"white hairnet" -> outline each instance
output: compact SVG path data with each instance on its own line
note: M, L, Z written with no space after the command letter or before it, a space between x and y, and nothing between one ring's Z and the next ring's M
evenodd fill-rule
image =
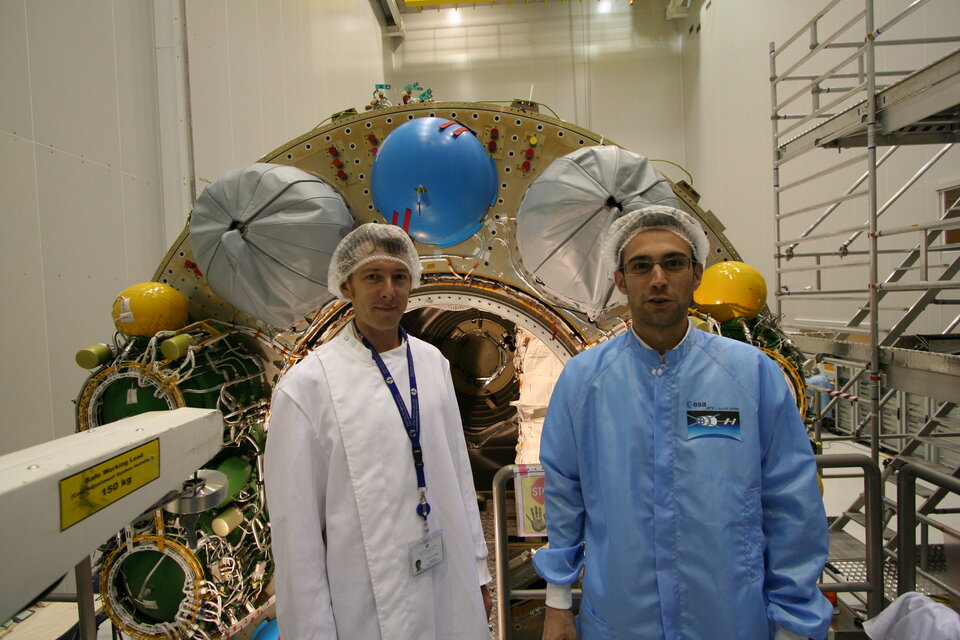
M419 286L422 271L417 251L410 237L398 226L387 224L368 223L359 226L342 239L336 248L330 262L327 282L330 293L342 300L346 299L339 288L356 269L375 260L390 260L401 263L409 269L411 278L411 289Z
M655 230L664 230L672 232L687 242L691 246L693 261L704 264L709 251L709 241L700 223L691 215L674 207L662 205L651 205L626 214L614 221L610 226L606 234L601 251L601 259L611 275L620 268L622 248L640 232Z

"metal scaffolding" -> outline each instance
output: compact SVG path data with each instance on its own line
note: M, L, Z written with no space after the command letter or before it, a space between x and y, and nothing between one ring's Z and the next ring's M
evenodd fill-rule
M940 161L958 162L954 144L960 140L960 36L950 33L914 37L909 28L956 30L956 24L935 24L932 0L915 0L878 20L874 0L832 0L781 45L769 44L776 264L776 309L795 344L815 361L834 367L838 389L822 389L831 399L810 417L817 439L868 442L874 463L889 455L882 477L887 481L908 463L924 465L951 476L960 476L960 362L957 328L960 318L942 318L944 310L960 304L945 295L960 287L960 242L949 234L960 228L960 188L943 189L939 208L918 206L916 187ZM831 525L832 545L850 523L864 521L862 496ZM939 489L922 497L918 510L924 532L928 515L949 512L938 505L950 491ZM820 430L825 415L836 414L832 435ZM884 552L896 561L896 541L888 534ZM954 587L936 581L938 592L960 597ZM897 503L884 499L890 519ZM928 328L939 320L935 333Z

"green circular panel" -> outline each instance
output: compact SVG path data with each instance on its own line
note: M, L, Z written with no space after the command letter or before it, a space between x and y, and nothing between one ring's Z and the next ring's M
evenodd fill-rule
M168 556L154 550L146 550L132 553L122 560L119 573L125 581L125 590L130 602L140 614L147 616L151 621L164 622L173 622L184 597L185 573L178 563Z
M99 417L97 424L106 424L123 418L137 415L150 411L167 410L171 409L163 395L154 385L141 386L135 377L123 377L111 380L103 390L100 398Z

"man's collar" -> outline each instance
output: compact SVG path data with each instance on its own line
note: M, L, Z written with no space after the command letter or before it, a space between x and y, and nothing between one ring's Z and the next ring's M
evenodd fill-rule
M362 345L366 350L367 346L363 344L363 338L361 337L361 333L355 321L349 323L350 330L350 334L354 339L356 343ZM404 346L407 341L403 333L399 334L400 341L398 346L393 349ZM398 331L399 333L399 326Z
M692 323L688 317L687 327L683 337L681 339L671 350L679 348L687 338L689 335L692 327ZM631 326L630 332L636 339L643 348L654 351L656 351L646 343Z

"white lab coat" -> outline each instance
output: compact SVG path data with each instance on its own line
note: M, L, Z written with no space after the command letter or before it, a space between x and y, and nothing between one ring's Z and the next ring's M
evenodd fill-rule
M960 636L960 615L945 605L935 602L928 597L917 592L908 592L901 595L876 617L863 623L863 629L871 640L957 640Z
M443 529L444 562L414 577L411 570L409 545L423 536L423 523L415 512L418 496L410 443L393 399L369 352L348 328L330 342L314 350L281 379L274 392L265 458L265 481L272 528L272 548L276 564L277 610L282 638L293 640L489 639L479 586L490 580L475 493L448 364L437 349L415 338L410 338L419 394L421 431L431 532ZM409 380L405 345L381 354L409 408Z

